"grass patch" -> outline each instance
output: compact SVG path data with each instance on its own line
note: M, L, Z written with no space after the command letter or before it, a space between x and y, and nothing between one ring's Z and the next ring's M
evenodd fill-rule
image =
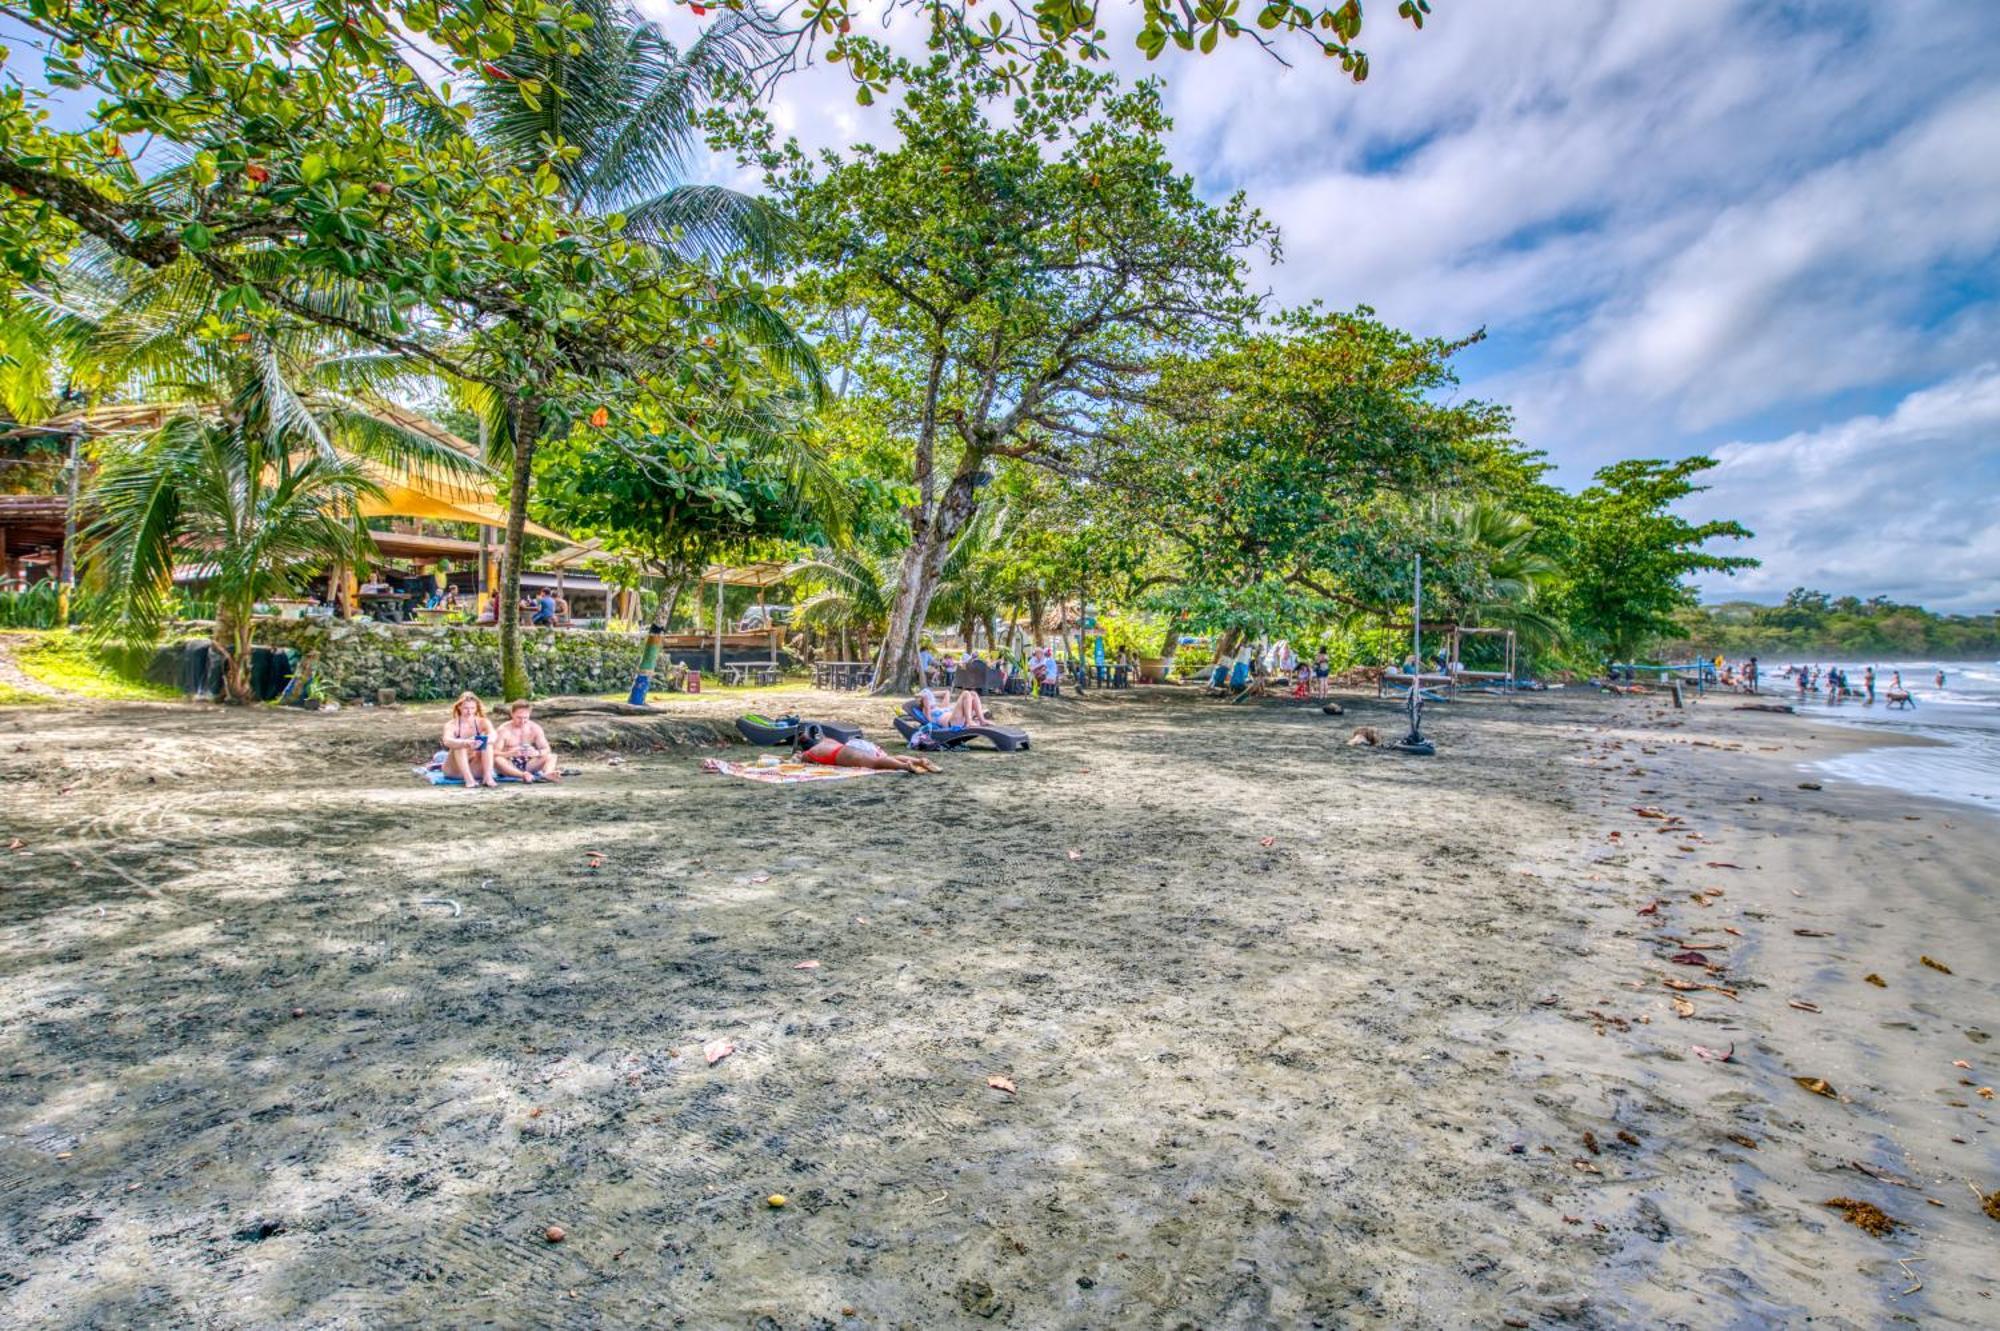
M108 701L176 701L182 696L174 688L145 681L115 659L114 655L90 643L87 639L67 631L50 631L17 641L16 660L22 672L35 681L77 697ZM50 700L23 695L20 700L45 703Z
M0 707L47 705L57 701L37 694L24 691L0 681Z

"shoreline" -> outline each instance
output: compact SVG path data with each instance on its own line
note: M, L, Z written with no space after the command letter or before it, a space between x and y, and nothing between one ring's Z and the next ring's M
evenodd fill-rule
M1970 1187L2000 1189L2000 1141L1992 1102L1975 1093L2000 1077L2000 898L1981 890L2000 851L2000 823L1954 803L1841 780L1803 789L1828 759L1873 747L1911 747L1922 740L1807 729L1818 717L1721 712L1699 704L1683 717L1659 711L1591 763L1606 842L1593 859L1609 888L1586 890L1625 949L1607 948L1580 972L1556 1009L1573 1020L1580 1005L1598 1036L1632 1046L1613 1072L1569 1046L1558 1077L1602 1081L1636 1122L1676 1116L1677 1165L1698 1181L1651 1193L1651 1213L1673 1238L1641 1259L1622 1249L1637 1278L1620 1313L1635 1320L1709 1323L1747 1316L1861 1326L1914 1317L1927 1325L1990 1326L2000 1288L1990 1272L1995 1232ZM1887 1240L1865 1238L1820 1204L1837 1196L1871 1202L1906 1227ZM1667 811L1672 835L1649 834L1634 805ZM1834 1096L1810 1092L1798 1077L1824 1079ZM1711 965L1676 965L1672 959L1692 950ZM1949 976L1924 964L1925 955L1954 968Z

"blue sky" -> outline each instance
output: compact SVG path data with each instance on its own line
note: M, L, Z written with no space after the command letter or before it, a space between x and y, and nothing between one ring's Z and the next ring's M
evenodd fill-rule
M1422 34L1399 24L1388 0L1372 0L1366 39L1374 73L1358 88L1317 63L1286 70L1243 43L1205 59L1119 57L1122 69L1166 77L1177 161L1216 196L1240 187L1284 228L1285 263L1258 276L1280 300L1374 305L1385 318L1424 334L1489 333L1462 361L1465 393L1512 404L1523 442L1548 451L1571 488L1613 458L1710 453L1722 461L1690 515L1736 517L1758 533L1748 549L1765 567L1703 588L1712 597L1776 598L1798 583L1967 611L2000 608L2000 47L1994 6L1957 0L1827 3L1761 0L1441 0ZM887 112L857 108L837 72L815 70L780 87L776 116L814 145L887 138Z

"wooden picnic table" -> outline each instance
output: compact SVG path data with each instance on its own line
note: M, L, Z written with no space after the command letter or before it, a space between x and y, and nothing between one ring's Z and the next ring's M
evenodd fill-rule
M767 663L725 663L723 667L724 682L730 685L740 685L753 681L766 686L776 685L780 679L780 668Z
M358 599L363 611L371 617L386 622L403 622L407 617L405 603L412 599L408 593L388 592L359 592Z
M816 687L838 690L845 690L863 687L872 679L872 662L820 662L814 666L814 678Z

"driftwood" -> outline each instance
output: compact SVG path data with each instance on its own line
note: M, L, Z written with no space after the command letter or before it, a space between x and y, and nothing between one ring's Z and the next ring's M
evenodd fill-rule
M1795 714L1795 707L1786 704L1758 703L1738 704L1733 710L1742 711L1763 712L1785 714Z

